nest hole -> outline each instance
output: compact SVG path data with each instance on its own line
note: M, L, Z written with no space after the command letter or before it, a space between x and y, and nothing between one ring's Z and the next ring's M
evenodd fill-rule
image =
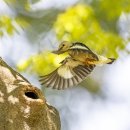
M29 98L35 99L39 99L38 95L36 93L29 91L30 92L25 92L25 95Z

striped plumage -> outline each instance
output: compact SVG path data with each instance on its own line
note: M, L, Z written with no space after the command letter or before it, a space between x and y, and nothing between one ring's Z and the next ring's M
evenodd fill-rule
M53 53L57 54L61 54L67 51L70 57L64 58L66 59L61 62L61 66L49 74L44 76L40 76L40 80L41 84L47 87L51 87L54 89L65 89L76 85L83 81L94 68L96 65L109 64L114 63L112 62L116 59L111 58L107 58L103 56L98 55L92 52L87 46L82 43L77 42L75 43L70 43L66 41L65 41L60 44L58 49L57 51L53 51Z
M47 75L43 76L40 76L40 80L41 84L46 86L47 87L52 87L54 89L65 89L76 85L83 81L93 69L94 69L95 65L89 65L87 66L85 65L81 62L75 60L70 57L67 57L63 62L62 60L62 65L51 73Z
M90 50L87 46L81 43L77 42L75 43L72 44L72 45L68 50L69 55L75 59L83 62L87 59L96 60L97 62L98 58L97 55Z
M91 64L98 65L109 64L114 63L112 62L116 59L112 58L107 58L103 56L98 55L93 52L84 44L79 42L72 43L66 42L68 41L63 41L59 46L58 50L52 52L56 54L61 54L65 52L69 52L67 53L73 58L84 63L85 64Z

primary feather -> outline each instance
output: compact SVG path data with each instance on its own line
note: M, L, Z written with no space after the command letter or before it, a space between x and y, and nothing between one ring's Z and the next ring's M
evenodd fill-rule
M61 66L49 74L45 76L41 76L40 79L41 84L46 86L47 87L52 87L54 89L64 89L74 86L78 84L86 78L90 72L94 69L95 65L89 65L87 66L78 61L75 60L69 57L70 58L67 58L63 61Z

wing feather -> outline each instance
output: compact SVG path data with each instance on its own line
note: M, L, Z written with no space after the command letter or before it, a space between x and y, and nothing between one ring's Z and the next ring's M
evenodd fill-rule
M66 89L68 88L76 85L83 81L90 73L93 69L94 69L95 65L88 65L88 66L81 64L82 65L78 64L76 66L69 64L68 63L68 62L65 63L61 65L61 66L51 73L45 76L41 76L39 81L41 82L41 85L45 85L47 87L53 87L51 88L60 90L62 89ZM75 60L74 64L76 62Z
M67 80L69 79L64 79L64 86L61 88L64 89L68 88L68 81Z
M74 68L74 71L77 76L78 80L78 82L82 82L80 81L82 80L84 76L79 72L78 68Z
M50 87L48 86L49 84L54 82L54 81L56 77L56 73L57 75L56 71L52 72L51 74L44 76L40 77L40 80L39 80L41 83L41 85L46 85L46 87ZM52 82L52 81L53 81L53 82Z
M55 83L54 84L52 87L52 88L57 89L58 89L58 86L60 79L59 75L57 73L55 81L51 81Z
M72 78L73 86L77 85L79 81L78 80L77 76L75 76Z
M61 90L63 85L63 77L62 79L59 75L59 82L57 86L58 89Z

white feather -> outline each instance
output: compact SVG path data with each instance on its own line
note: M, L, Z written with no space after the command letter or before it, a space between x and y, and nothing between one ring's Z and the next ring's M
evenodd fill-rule
M78 45L74 45L76 46L72 46L71 49L79 49L88 50L86 47Z
M98 55L98 57L99 61L94 62L96 65L101 66L104 64L106 64L112 61L111 60L111 59L108 58L103 56Z
M57 72L58 72L58 74L62 77L66 79L72 78L73 76L73 75L70 70L69 67L67 67L63 66L65 67L60 67Z

